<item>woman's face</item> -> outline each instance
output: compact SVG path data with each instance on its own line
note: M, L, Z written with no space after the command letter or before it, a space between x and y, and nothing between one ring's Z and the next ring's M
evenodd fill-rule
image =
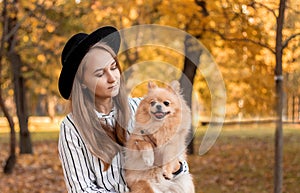
M85 67L84 65L85 70L83 76L83 82L86 87L93 93L95 93L95 99L105 99L115 97L119 93L120 81L120 72L118 68L115 60L110 53L103 49L93 48L87 53Z

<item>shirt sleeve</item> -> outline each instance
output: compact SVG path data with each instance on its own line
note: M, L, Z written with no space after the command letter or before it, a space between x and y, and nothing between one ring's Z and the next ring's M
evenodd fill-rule
M81 138L76 131L75 128L70 127L69 125L62 121L61 125L58 145L59 155L62 165L66 187L68 192L71 193L116 193L115 188L121 188L119 187L112 188L107 190L107 187L103 187L99 186L96 181L96 177L93 170L91 169L88 157L89 156L85 150L84 145ZM121 190L117 192L122 192ZM118 186L118 184L115 185Z
M135 114L138 107L140 103L143 98L139 97L140 98L129 98L129 105L131 113L131 119L129 120L128 127L128 134L132 133L133 129L134 129L135 119Z

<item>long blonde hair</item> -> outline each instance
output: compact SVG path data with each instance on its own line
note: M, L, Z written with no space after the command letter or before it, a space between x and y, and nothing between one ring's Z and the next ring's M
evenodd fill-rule
M130 111L128 105L128 99L125 86L124 79L121 72L122 72L116 56L113 50L109 46L102 42L98 42L89 49L103 49L109 52L115 60L121 75L119 92L117 96L113 97L113 101L117 112L116 123L114 127L109 126L102 123L97 116L95 110L94 94L82 87L82 80L85 69L88 67L86 63L86 55L82 60L80 64L74 81L71 95L72 115L78 130L82 137L87 147L92 153L103 161L106 165L106 170L111 163L114 156L119 152L126 141L127 128L130 117Z

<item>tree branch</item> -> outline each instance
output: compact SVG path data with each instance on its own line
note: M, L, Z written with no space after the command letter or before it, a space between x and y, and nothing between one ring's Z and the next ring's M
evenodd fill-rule
M9 31L4 38L4 40L5 42L9 40L18 30L21 26L22 23L29 17L35 16L34 15L34 14L39 7L43 7L41 6L37 4L36 3L36 8L33 10L26 9L27 13L22 19L18 22L17 23L11 30L12 31Z
M218 31L213 29L205 29L205 31L209 31L214 33L220 36L223 40L230 41L234 41L249 42L253 44L258 45L269 50L270 52L274 54L276 53L274 49L266 44L264 44L261 42L250 39L244 38L234 38L226 37L225 35Z
M284 50L285 46L286 48L289 42L290 41L294 38L297 38L295 37L300 36L300 32L295 34L294 34L289 37L284 41L282 45L282 50L283 48Z
M22 18L22 20L16 24L12 30L4 37L4 41L6 42L7 41L14 35L15 35L15 34L18 30L23 22L24 21L26 20L28 16L24 16L24 18Z
M253 7L254 8L255 8L255 4L256 4L264 8L273 14L274 17L277 18L277 16L274 10L274 9L271 8L267 6L262 3L253 1L254 2L251 2L249 6Z
M295 9L294 8L287 5L286 4L286 8L292 10L294 13L299 14L300 14L300 11Z
M30 71L35 72L35 75L39 75L41 77L45 79L51 80L51 77L49 76L41 70L40 69L31 67L31 66L26 63L25 62L23 66L26 66L29 72Z

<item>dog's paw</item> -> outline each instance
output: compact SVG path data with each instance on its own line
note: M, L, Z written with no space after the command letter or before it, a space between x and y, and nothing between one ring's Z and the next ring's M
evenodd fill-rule
M152 151L147 151L143 152L142 156L143 160L147 167L148 166L153 166L154 162L154 152Z
M163 169L163 175L166 180L171 180L173 178L173 174L165 169Z

